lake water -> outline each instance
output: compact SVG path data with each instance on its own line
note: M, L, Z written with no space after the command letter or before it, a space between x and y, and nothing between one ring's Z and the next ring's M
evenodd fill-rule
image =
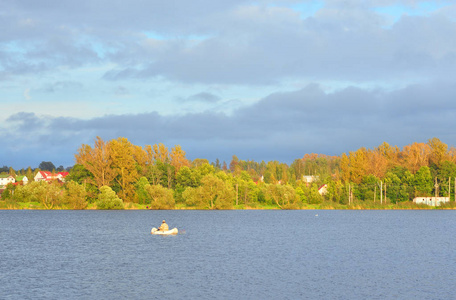
M421 211L244 211L0 211L0 299L352 299L454 299L456 272L456 211L425 210ZM180 233L176 236L154 236L150 234L151 227L158 227L164 218L171 227L178 227Z

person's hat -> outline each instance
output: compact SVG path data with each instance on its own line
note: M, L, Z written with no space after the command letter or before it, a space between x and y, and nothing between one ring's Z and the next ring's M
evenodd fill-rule
M163 220L162 223L165 223L165 220Z

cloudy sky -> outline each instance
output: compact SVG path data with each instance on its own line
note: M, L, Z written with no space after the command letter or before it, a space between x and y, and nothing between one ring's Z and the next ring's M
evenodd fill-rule
M93 145L96 135L108 140L122 136L141 146L163 143L170 148L180 144L190 159L203 158L230 162L233 154L244 160L276 160L289 163L307 153L337 155L363 147L373 148L385 142L399 147L437 137L450 146L456 145L456 7L455 1L385 0L328 0L324 1L262 0L253 1L235 0L135 0L123 1L101 0L58 1L44 0L0 0L0 164L16 168L37 167L41 161L51 161L56 165L70 166L74 164L74 155L83 143Z

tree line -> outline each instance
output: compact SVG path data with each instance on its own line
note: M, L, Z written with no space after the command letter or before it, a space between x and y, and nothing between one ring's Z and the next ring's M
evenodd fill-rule
M159 209L191 208L200 209L265 208L297 209L305 207L320 208L332 207L337 208L356 206L365 208L392 205L410 207L414 197L454 195L456 180L456 149L447 145L434 137L426 143L414 143L401 148L384 143L373 149L362 148L337 156L318 154L306 154L289 165L278 161L260 162L239 159L234 155L229 163L217 161L211 163L205 159L187 160L185 151L178 145L170 149L163 144L140 146L134 145L123 136L106 142L97 136L93 145L82 144L75 155L76 164L71 168L65 183L33 182L27 185L8 186L2 195L2 200L13 206L20 202L36 202L45 208L60 208L83 209L87 208L110 209L122 209L128 207ZM312 179L304 181L305 175Z

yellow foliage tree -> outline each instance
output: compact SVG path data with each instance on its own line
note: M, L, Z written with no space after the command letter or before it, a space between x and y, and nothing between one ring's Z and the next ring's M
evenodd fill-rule
M185 166L189 167L190 163L186 158L185 156L186 154L184 150L183 151L180 145L176 145L175 147L171 149L171 164L174 168L175 174L179 171L181 167Z
M78 150L78 152L75 156L76 162L82 165L94 176L93 183L99 188L106 185L110 185L117 174L116 171L112 167L112 159L110 151L110 145L104 142L101 138L97 136L95 142L94 148L88 145L83 144Z
M414 142L412 145L407 145L403 147L401 154L403 162L403 166L407 169L414 174L418 171L421 167L429 165L429 160L431 152L431 147L427 144Z
M120 185L121 189L119 193L120 198L126 201L133 201L134 197L134 184L138 178L138 174L135 168L135 161L133 157L133 145L126 138L120 137L117 139L109 142L111 153L112 165L118 175L115 179L118 184Z
M350 167L351 181L352 181L359 184L362 180L368 173L369 167L369 161L366 148L363 147L354 152L350 152Z
M444 161L449 159L448 152L448 148L447 144L443 143L439 139L434 137L428 141L428 145L429 145L431 149L430 158L429 157L430 164L434 164L438 166Z
M155 160L164 163L169 163L169 151L168 149L164 144L160 143L157 145L156 143L153 147L153 155Z

